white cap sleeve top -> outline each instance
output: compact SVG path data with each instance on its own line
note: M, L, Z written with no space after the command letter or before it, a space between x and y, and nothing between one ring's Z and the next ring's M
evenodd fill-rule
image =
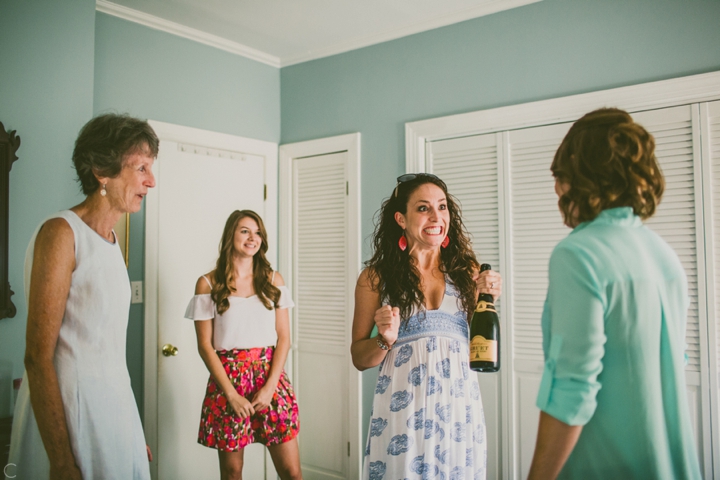
M275 345L277 341L277 333L275 327L275 309L293 308L294 304L288 286L278 286L281 294L278 302L273 309L268 310L256 295L248 297L228 296L230 306L223 314L219 314L210 294L195 295L190 301L186 310L185 318L197 321L214 320L213 331L213 348L218 351L237 349L246 349L271 346Z

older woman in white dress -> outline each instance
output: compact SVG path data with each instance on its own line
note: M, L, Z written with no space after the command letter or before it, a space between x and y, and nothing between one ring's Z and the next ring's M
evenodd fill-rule
M146 122L128 116L108 114L93 119L84 126L76 142L73 161L85 198L82 203L53 215L38 227L27 250L25 269L26 297L28 304L25 363L26 370L16 405L9 462L17 479L149 479L149 458L125 360L126 334L131 293L127 272L113 227L123 214L140 211L143 198L156 183L151 169L158 150L158 138Z

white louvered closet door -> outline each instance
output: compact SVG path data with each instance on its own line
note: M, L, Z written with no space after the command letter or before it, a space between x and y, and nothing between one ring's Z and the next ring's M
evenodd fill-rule
M713 446L714 458L720 458L720 101L701 105L703 160L703 165L707 170L704 180L706 205L705 209L708 228L706 234L708 249L712 263L708 262L708 279L714 290L708 292L708 302L709 306L708 319L708 335L707 342L710 352L708 365L710 372L709 378L711 395L711 413L713 432ZM706 478L720 478L720 464L715 464L713 473L706 472Z
M662 236L678 254L688 277L690 304L688 315L687 338L688 372L699 372L700 358L698 296L698 256L697 245L694 153L691 106L684 106L675 108L635 113L633 118L655 136L657 157L666 180L666 187L660 205L654 215L645 224Z
M706 112L707 120L705 132L708 138L706 154L711 166L712 192L713 216L711 219L714 231L714 237L715 241L713 245L715 261L714 267L716 279L715 280L715 306L716 338L710 340L714 343L715 351L720 353L720 330L717 326L720 321L720 101L711 103L706 105ZM720 362L716 365L719 373L720 371ZM716 355L716 361L720 361L720 355Z
M490 263L497 271L500 267L500 258L499 235L500 237L498 150L498 134L483 135L432 142L429 149L430 154L429 171L440 177L447 185L450 193L459 200L462 208L462 216L466 227L471 234L473 248L480 263Z
M488 478L526 478L534 450L539 412L535 403L544 363L540 322L548 284L547 271L549 258L554 246L571 231L563 225L550 168L555 151L572 124L564 123L428 143L426 169L446 181L450 191L462 204L464 218L480 260L499 266L505 280L502 320L504 354L499 387L488 381L492 376L482 377L489 437L503 447L495 459L490 440L489 467ZM701 464L706 478L713 478L712 451L720 458L720 367L720 101L634 113L633 118L655 136L658 161L666 178L666 189L660 206L647 225L661 235L677 253L687 274L690 299L686 335L688 362L686 370L688 400ZM713 264L708 263L706 280L706 249ZM714 475L720 479L720 466L716 466ZM711 418L716 431L712 442Z
M562 124L514 131L509 134L509 153L510 167L513 300L513 340L514 364L513 403L516 409L517 430L516 445L519 457L514 460L521 477L526 477L534 448L538 412L535 401L543 366L542 340L540 321L547 285L547 267L552 248L570 231L562 225L549 167L555 151L571 124ZM694 169L699 163L697 139L693 129L693 113L690 105L633 114L634 119L655 136L657 156L666 179L666 188L662 203L647 225L661 235L677 252L687 273L691 303L688 314L687 337L689 363L687 369L687 388L694 428L701 458L709 440L709 431L701 419L707 417L708 400L703 362L707 355L700 332L707 329L703 294L705 290L704 279L697 274L704 262L703 248L698 246L698 231L703 225L698 221L701 190L699 174Z
M348 428L346 419L348 415L348 379L347 370L349 362L347 292L347 237L346 152L306 158L293 159L293 201L294 281L296 333L296 388L299 402L301 427L300 442L301 463L305 479L343 479L348 477Z
M463 221L471 236L473 248L479 262L491 264L494 269L502 273L504 266L501 261L500 246L500 211L499 188L501 176L499 170L498 141L502 134L490 134L432 142L428 146L428 159L427 170L441 178L447 185L449 191L461 204ZM501 398L503 371L493 374L478 374L486 421L488 440L488 463L487 478L502 478L502 420L505 415ZM501 341L506 341L504 337L506 320L501 310L499 310L501 321ZM508 357L501 345L502 362L507 362ZM497 309L501 309L500 301Z
M679 256L688 279L690 302L687 319L686 338L688 362L686 369L687 392L693 427L702 465L710 439L709 423L701 421L709 412L707 376L707 347L706 343L707 321L704 269L705 260L702 225L702 192L700 170L699 122L690 105L636 113L632 115L635 121L645 127L655 138L657 159L665 177L666 187L661 203L654 215L645 224L662 236Z
M510 428L513 433L512 451L517 455L511 458L514 478L526 478L534 451L539 414L535 402L544 363L540 322L548 284L547 271L550 254L556 244L571 231L564 225L558 207L550 166L556 150L571 124L560 124L508 132L507 160L509 165L508 182L510 203L509 207L510 253L512 288L512 320L511 324L513 360L509 393L513 413Z

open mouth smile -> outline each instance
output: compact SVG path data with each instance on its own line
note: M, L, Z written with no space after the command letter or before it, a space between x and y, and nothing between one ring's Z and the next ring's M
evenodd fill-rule
M441 235L443 232L443 227L441 226L436 226L432 227L428 227L424 229L423 228L423 232L429 235Z

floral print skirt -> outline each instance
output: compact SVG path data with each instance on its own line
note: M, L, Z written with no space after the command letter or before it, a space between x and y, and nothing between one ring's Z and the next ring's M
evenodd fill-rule
M283 370L269 407L244 419L237 416L218 385L210 375L202 408L198 439L200 444L226 452L239 451L251 443L260 443L267 446L286 442L296 437L299 431L298 407L294 391L285 372ZM274 350L273 346L260 348L227 350L217 352L228 376L239 394L249 400L266 383Z

